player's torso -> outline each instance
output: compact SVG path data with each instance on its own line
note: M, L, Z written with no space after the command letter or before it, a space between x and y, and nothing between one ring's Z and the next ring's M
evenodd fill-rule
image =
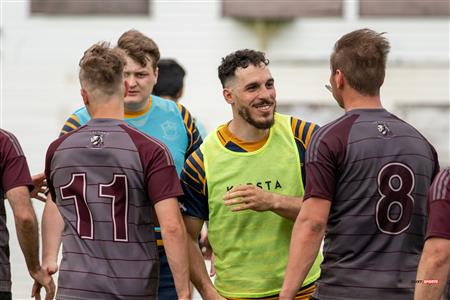
M204 159L206 176L208 183L209 225L208 229L209 239L215 254L216 278L215 285L222 295L229 297L242 297L246 298L261 297L277 294L280 290L287 259L287 255L293 223L271 212L257 212L251 211L231 212L229 207L223 206L223 197L228 190L240 185L251 184L269 192L293 196L303 196L303 189L298 152L290 126L290 118L282 118L278 115L265 146L253 152L235 152L225 148L218 139L215 132L207 137L201 147Z
M415 129L385 111L368 113L361 112L351 128L349 133L344 162L338 170L338 180L330 214L324 248L325 259L322 276L322 287L326 287L332 291L334 285L337 285L336 299L341 299L339 293L343 290L342 299L352 293L351 289L343 289L342 286L360 287L360 296L354 299L374 299L383 295L384 299L409 299L413 290L416 271L426 229L426 191L431 182L434 169L434 158L429 144Z
M129 295L141 295L142 299L151 297L156 290L157 264L157 254L153 231L152 207L144 188L143 170L137 150L128 134L118 126L112 124L95 123L95 127L89 123L63 141L55 153L51 165L51 177L57 197L56 202L65 222L63 237L63 258L60 268L58 296L62 299L77 297L109 299L113 296L124 299Z

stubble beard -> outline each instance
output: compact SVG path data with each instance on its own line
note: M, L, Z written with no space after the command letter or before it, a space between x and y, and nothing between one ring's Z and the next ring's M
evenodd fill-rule
M274 120L274 116L276 109L276 107L274 103L274 108L272 113L272 117L273 118L262 121L258 121L253 118L252 117L250 112L248 108L243 106L238 108L238 113L245 121L253 126L258 129L267 129L271 128L274 124L275 118Z

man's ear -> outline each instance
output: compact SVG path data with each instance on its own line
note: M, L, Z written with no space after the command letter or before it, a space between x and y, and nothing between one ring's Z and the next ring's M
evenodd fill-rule
M335 80L335 85L338 89L342 89L344 86L345 81L345 77L343 73L340 69L337 69L333 78L334 82Z
M159 69L160 68L156 67L155 72L155 85L156 85L159 73Z
M234 104L233 96L232 91L230 88L223 88L223 96L225 100L228 104Z
M83 88L81 88L80 91L80 93L82 97L85 107L86 106L89 104L88 94L86 90Z

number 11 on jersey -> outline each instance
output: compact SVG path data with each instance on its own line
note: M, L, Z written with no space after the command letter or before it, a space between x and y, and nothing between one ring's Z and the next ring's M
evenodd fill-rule
M99 197L108 198L112 200L111 211L111 215L113 226L113 235L114 241L120 241L124 242L128 241L128 181L126 175L122 174L114 174L114 178L110 183L102 184L98 184L98 193ZM94 222L91 211L88 204L86 196L87 182L86 173L73 173L69 183L60 187L60 192L62 200L73 200L76 212L77 231L81 239L94 239Z

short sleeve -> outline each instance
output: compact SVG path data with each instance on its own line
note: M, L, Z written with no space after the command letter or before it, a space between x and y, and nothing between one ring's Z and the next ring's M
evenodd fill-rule
M356 114L348 117L345 116L317 130L312 137L310 144L306 152L306 175L307 181L304 199L315 197L332 201L334 197L337 183L339 179L344 162L349 134L354 121L359 117Z
M181 183L185 196L181 198L180 202L182 203L182 214L192 216L204 220L208 220L209 214L206 179L205 174L203 158L203 155L200 149L197 150L189 156L181 173Z
M145 177L145 180L148 194L153 204L165 199L182 196L183 194L178 175L169 152L167 149L159 148L155 152L151 161L147 162Z
M33 186L28 165L20 144L14 135L6 131L2 130L0 132L0 166L1 182L3 190L6 192L11 189L20 186L26 186L32 191Z
M427 230L427 238L432 237L439 237L447 239L450 239L450 217L449 219L450 211L450 169L448 168L439 173L438 173L429 189L427 197L428 197L428 202L429 214Z

